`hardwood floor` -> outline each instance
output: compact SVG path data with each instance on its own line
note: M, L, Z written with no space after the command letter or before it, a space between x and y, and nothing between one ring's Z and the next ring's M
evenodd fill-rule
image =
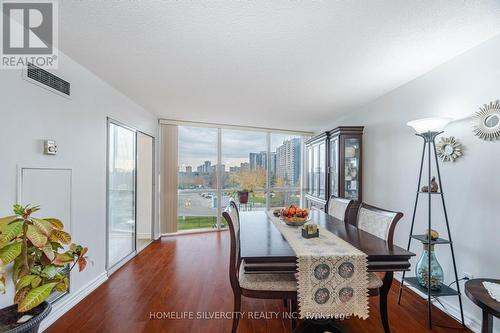
M131 261L111 276L109 280L48 328L47 332L53 333L60 332L149 332L230 332L231 319L208 319L209 314L221 316L232 311L232 293L228 278L229 234L213 232L165 238L150 245ZM459 329L442 328L437 326L431 331L426 329L426 304L423 299L409 292L405 292L401 306L396 304L398 286L396 281L389 295L389 308L392 333L431 332L471 332L436 308L434 312L435 322L443 326L451 326ZM242 310L246 315L240 321L238 333L290 332L290 321L282 319L283 305L281 301L256 300L243 297ZM358 319L345 320L341 324L350 333L372 333L383 332L379 314L377 297L371 297L370 302L370 318L365 321ZM273 318L265 319L255 319L265 314ZM204 315L206 319L195 319ZM276 313L280 313L280 317L276 319Z

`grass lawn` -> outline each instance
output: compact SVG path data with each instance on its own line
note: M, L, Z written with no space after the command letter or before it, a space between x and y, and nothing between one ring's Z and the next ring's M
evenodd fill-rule
M216 216L188 216L182 217L178 217L177 230L182 230L201 229L212 228L212 226L216 224Z

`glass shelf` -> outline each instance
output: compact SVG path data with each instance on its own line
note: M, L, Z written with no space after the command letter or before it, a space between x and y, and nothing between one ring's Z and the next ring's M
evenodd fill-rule
M438 194L442 194L442 192L430 192L431 194L433 195ZM429 192L427 192L419 191L416 193L423 194L428 194Z
M445 296L456 296L460 294L455 290L454 289L443 284L443 285L440 290L435 291L431 289L431 295L436 297ZM424 294L428 294L428 289L420 285L416 277L408 277L404 279L404 282L408 283L408 284Z
M411 235L412 238L418 240L424 244L429 244L429 239L428 241L427 235ZM430 244L432 245L435 244L449 244L450 242L449 240L441 238L439 238L435 240L431 240Z

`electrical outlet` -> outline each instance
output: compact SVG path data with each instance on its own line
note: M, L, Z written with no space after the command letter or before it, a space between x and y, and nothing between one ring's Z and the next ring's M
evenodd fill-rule
M470 280L474 278L474 275L470 273L466 272L463 273L463 274L466 279Z

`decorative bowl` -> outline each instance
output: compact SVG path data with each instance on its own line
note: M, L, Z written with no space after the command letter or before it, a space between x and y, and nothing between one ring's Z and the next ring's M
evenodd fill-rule
M292 226L301 226L306 223L306 222L311 220L311 217L309 216L305 218L293 217L290 218L282 216L279 218L284 221L287 225Z

